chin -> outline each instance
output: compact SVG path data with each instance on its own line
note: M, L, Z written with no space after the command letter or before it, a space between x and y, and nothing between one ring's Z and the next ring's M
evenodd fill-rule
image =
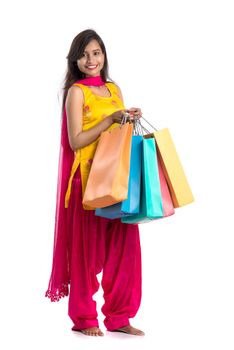
M87 76L96 76L100 75L100 72L94 72L90 73L86 73Z

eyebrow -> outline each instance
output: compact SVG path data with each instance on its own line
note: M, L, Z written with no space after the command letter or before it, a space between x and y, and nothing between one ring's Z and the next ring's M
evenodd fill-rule
M93 52L96 51L102 51L99 49L96 49L92 50ZM87 53L87 51L82 51L85 53Z

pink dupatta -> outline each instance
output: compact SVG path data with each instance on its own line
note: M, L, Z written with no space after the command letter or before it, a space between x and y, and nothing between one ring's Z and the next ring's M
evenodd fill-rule
M53 251L52 268L51 274L47 291L44 296L50 298L51 302L58 301L63 297L68 296L69 292L70 274L70 269L68 255L68 244L67 213L67 208L65 208L65 197L71 170L75 155L70 146L68 137L66 108L64 106L62 119L61 136L58 168L57 187L56 203L55 218L54 239ZM100 75L95 77L89 77L76 82L82 84L89 86L101 86L105 84Z

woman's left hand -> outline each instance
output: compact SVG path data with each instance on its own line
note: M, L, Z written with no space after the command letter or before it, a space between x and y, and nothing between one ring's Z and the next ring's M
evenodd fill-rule
M141 118L142 114L141 109L139 108L133 107L127 110L127 111L130 115L130 119L132 120L136 117L137 119Z

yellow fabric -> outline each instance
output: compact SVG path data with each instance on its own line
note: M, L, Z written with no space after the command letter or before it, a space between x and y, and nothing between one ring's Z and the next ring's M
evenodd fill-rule
M103 120L106 117L118 110L125 109L125 107L118 93L117 87L114 83L105 83L105 85L108 89L111 95L110 97L105 97L99 96L93 93L90 88L84 85L75 83L74 85L79 86L82 90L84 95L83 116L83 125L82 130L85 131L93 127ZM82 196L85 190L88 178L92 160L94 156L97 145L100 137L95 141L87 146L77 150L74 155L74 161L72 167L67 189L65 197L65 208L68 208L69 200L71 192L72 179L79 165L80 165L81 178L82 186ZM118 123L114 123L106 130L110 130L120 125ZM84 204L83 203L83 208L87 210L96 210Z

